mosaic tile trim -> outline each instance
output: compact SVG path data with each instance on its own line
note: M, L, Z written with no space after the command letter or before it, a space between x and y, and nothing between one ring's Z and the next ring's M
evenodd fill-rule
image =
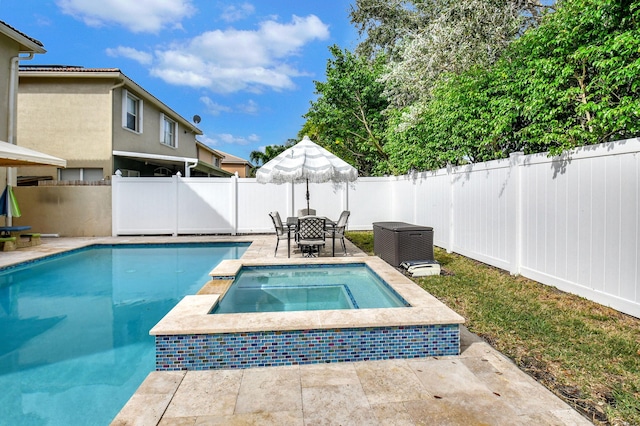
M415 358L434 356L459 355L460 349L459 328L458 324L439 324L439 325L330 329L291 331L251 332L219 334L165 335L156 337L156 371L185 370L234 369L273 366L357 361Z

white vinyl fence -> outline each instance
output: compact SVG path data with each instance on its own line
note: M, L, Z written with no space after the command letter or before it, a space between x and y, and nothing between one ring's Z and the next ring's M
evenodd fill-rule
M349 230L371 230L373 221L398 221L434 227L434 244L448 250L577 294L640 318L640 138L582 148L560 157L549 157L545 154L513 155L508 159L399 177L361 178L350 184L310 184L310 205L321 215L336 219L342 210L350 210ZM305 184L259 184L253 179L223 178L125 178L113 176L113 235L160 234L237 234L274 232L268 212L276 210L284 217L293 215L306 205Z

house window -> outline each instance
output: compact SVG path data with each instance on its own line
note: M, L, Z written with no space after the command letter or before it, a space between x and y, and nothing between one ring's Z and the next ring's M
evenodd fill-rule
M124 177L140 177L140 172L138 171L126 169L119 169L121 172L121 176Z
M136 97L126 90L123 90L123 127L138 133L142 133L143 101Z
M174 121L169 119L163 114L161 114L161 129L160 142L164 144L175 148L177 145L177 123Z
M103 178L103 168L66 168L59 170L59 180L64 181L81 181L90 182L101 181Z

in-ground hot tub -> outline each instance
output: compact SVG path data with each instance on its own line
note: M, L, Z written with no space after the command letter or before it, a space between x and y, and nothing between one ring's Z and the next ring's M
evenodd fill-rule
M151 330L156 339L156 370L194 370L244 368L270 366L454 355L459 355L459 326L465 320L378 257L369 257L358 260L346 258L243 260L224 261L210 273L213 280L203 289L205 293L186 297ZM355 263L365 265L407 304L401 307L237 313L211 313L242 268L273 265L285 266L288 271L292 265L342 265Z
M215 314L253 312L269 312L381 308L404 307L409 305L399 294L364 263L347 264L243 266L231 285L211 311Z

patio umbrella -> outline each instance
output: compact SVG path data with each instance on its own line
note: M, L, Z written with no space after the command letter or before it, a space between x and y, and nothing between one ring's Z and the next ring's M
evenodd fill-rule
M357 170L352 166L327 150L311 141L306 135L302 141L284 151L258 169L256 176L259 183L274 183L278 184L306 182L307 187L306 196L308 210L309 208L309 191L308 186L309 182L315 183L334 182L354 182L358 176Z
M66 167L66 160L62 159L37 151L27 148L15 145L4 141L0 141L0 166L6 167L29 166L51 166Z
M8 185L5 189L0 197L0 215L8 215L9 211L11 217L21 217L21 212L14 194L13 191L12 186Z

